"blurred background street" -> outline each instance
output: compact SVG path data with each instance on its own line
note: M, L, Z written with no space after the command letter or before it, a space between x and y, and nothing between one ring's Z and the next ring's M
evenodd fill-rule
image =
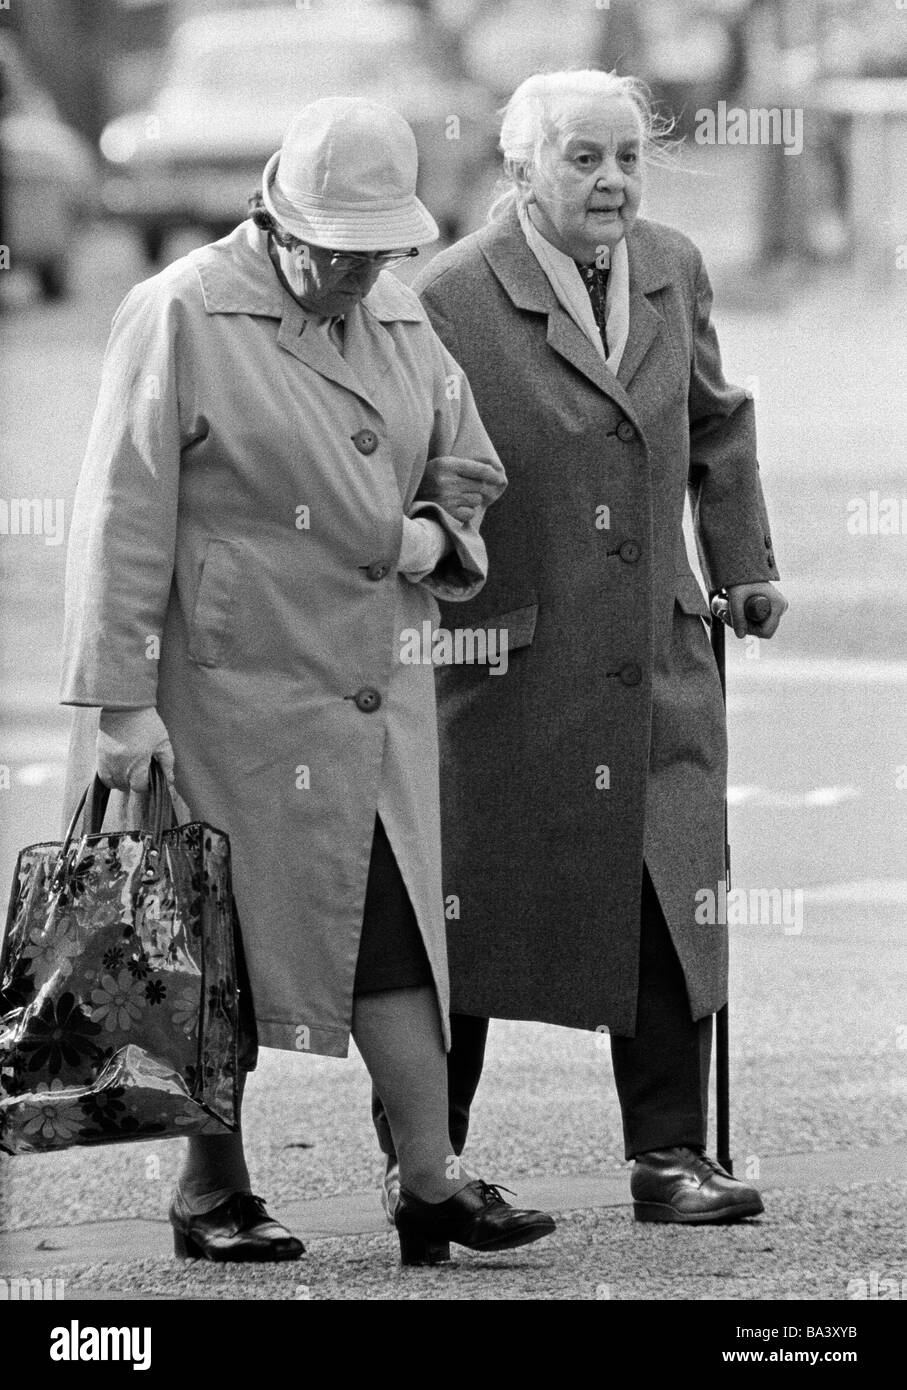
M610 5L438 0L357 8L308 0L276 6L121 0L16 0L0 17L0 242L11 250L0 284L2 498L40 499L42 524L0 534L0 884L10 882L18 848L58 836L69 713L56 704L67 527L111 315L129 287L175 256L233 226L295 107L326 92L354 90L396 103L418 130L425 198L450 241L481 225L495 179L495 111L520 79L540 66L598 65L644 76L675 128L675 142L649 170L642 214L679 227L700 245L716 289L716 318L728 375L755 393L763 477L783 589L792 607L771 645L729 643L730 799L734 884L803 891L803 932L753 925L732 929L732 1070L734 1154L771 1174L773 1158L907 1145L904 927L907 911L907 10L888 0L611 0ZM604 1039L536 1024L495 1024L469 1158L488 1178L519 1183L622 1171L620 1128ZM759 1226L721 1234L706 1297L843 1297L848 1277L903 1264L903 1185L873 1186L870 1159L863 1177L815 1179L834 1210L833 1232L816 1240L824 1209L804 1170ZM275 1204L365 1192L377 1182L363 1065L270 1052L250 1084L246 1109L255 1184ZM164 1214L178 1144L106 1148L0 1161L0 1224L16 1230ZM622 1297L681 1297L687 1235L635 1237L626 1209L602 1213L602 1227L576 1213L564 1248L571 1273L559 1284L541 1255L515 1262L515 1296L593 1297L602 1278ZM777 146L700 144L695 113L718 104L801 109L805 148L794 158ZM373 1291L367 1269L380 1239L364 1226L339 1284L325 1271L321 1297ZM599 1271L617 1252L627 1262L669 1259L661 1286ZM295 1297L261 1275L220 1286L223 1296ZM129 1287L161 1292L169 1266L152 1260ZM489 1297L475 1263L458 1296ZM325 61L339 25L349 41L342 63ZM112 1266L83 1277L111 1288L127 1277Z

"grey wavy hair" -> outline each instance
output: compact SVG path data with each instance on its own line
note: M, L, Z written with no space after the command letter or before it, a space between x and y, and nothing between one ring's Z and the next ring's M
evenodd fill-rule
M650 156L657 139L669 133L672 124L654 113L648 87L640 79L598 69L577 69L535 73L519 85L504 108L499 144L503 157L503 176L488 214L489 221L503 216L511 206L525 200L517 179L538 166L543 147L557 138L572 99L576 97L623 98L630 104L639 119L643 156Z

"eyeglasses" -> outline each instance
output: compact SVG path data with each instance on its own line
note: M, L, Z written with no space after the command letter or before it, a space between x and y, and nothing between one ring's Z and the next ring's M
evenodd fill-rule
M311 245L281 230L274 229L271 234L279 245L293 253L300 252L307 258L314 254L327 256L330 269L359 270L366 267L381 269L386 269L402 263L419 255L419 250L416 246L401 252L356 253L338 251Z
M368 266L384 269L400 264L419 255L419 248L413 247L403 252L352 253L331 251L329 264L331 268L358 269Z

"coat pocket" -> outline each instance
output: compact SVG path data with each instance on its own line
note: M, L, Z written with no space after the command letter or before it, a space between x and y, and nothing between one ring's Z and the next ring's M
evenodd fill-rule
M708 619L710 615L707 603L697 580L691 571L675 574L675 594L676 602L684 613Z
M538 603L533 603L521 608L490 616L472 624L475 629L507 631L507 650L511 651L532 644L538 615Z
M189 627L188 654L191 660L202 666L214 667L221 663L227 647L229 621L236 594L238 574L238 563L235 547L230 541L212 538L206 544L195 602Z

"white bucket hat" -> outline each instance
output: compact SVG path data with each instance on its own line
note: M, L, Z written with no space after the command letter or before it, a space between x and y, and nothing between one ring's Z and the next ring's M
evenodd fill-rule
M263 172L262 196L266 209L288 233L310 244L342 251L377 251L421 245L436 240L440 232L433 218L415 194L418 163L416 140L408 124L395 110L358 98L328 97L305 106L292 122L281 147L268 161Z

